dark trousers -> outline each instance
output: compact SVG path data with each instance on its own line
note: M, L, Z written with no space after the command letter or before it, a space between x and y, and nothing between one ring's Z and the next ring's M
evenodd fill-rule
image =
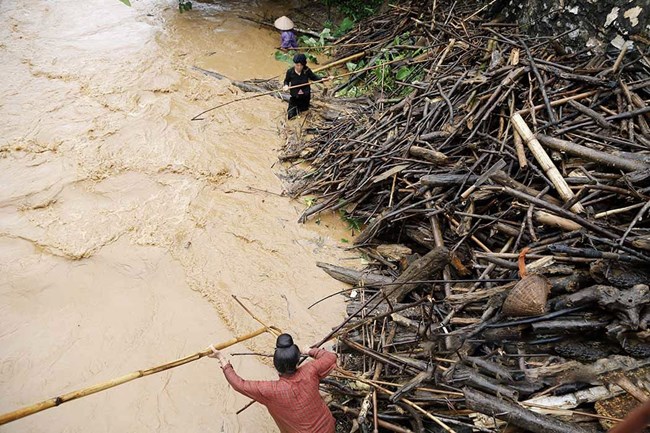
M307 111L309 109L310 101L310 94L305 94L307 95L302 95L297 97L291 96L289 100L288 111L287 109L288 119L293 118L301 112Z

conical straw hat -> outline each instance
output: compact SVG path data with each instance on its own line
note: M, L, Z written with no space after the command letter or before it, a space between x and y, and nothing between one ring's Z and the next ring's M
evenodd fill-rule
M275 20L274 25L277 29L284 31L290 30L294 28L294 24L288 17L284 16L281 17Z

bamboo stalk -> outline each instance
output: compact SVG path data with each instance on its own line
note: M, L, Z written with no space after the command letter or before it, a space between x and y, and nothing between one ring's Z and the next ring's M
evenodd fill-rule
M139 370L117 378L82 389L73 391L17 410L0 415L0 426L47 409L58 406L69 401L81 398L128 382L139 378L157 373L195 361L212 353L212 349L208 348L194 354L163 364L143 370ZM220 350L255 337L267 332L269 328L264 327L242 336L233 338L227 341L215 344L214 347L218 350Z
M200 120L205 120L202 115L217 109L222 108L233 103L240 102L280 92L280 89L258 93L253 95L252 95L235 99L218 105L209 109L203 111L189 120L195 121ZM417 63L414 61L410 61L400 58L377 65L371 66L347 73L339 75L335 78L340 78L352 75L382 67L398 62L403 62L407 64ZM304 87L313 84L310 82L307 83L291 86L287 89L292 89ZM329 80L329 78L327 77L317 82Z
M644 203L638 203L636 204L621 208L613 209L601 212L594 215L594 219L598 219L612 215L628 212L628 211L644 206Z
M528 169L528 163L526 159L525 152L522 139L518 132L515 130L513 130L513 140L516 152L519 165L521 169Z
M624 43L618 56L612 68L612 73L616 73L617 72L619 68L628 49L629 44L627 43L628 42Z
M562 98L551 102L551 107L562 105L570 101L575 100L575 101L579 100L584 99L597 94L597 91L593 90L589 91ZM522 115L537 111L545 107L545 104L540 104L532 107L533 108L522 109L516 112Z
M319 72L348 62L362 58L367 55L366 51L362 51L346 57L338 60L321 66L312 70L314 73Z
M567 202L573 198L574 194L552 161L526 123L519 113L514 113L511 119L515 128L522 138L526 143L540 165L549 178L564 201ZM575 203L570 209L576 213L584 213L584 207L579 203Z
M585 228L587 228L597 233L605 236L611 239L619 239L620 236L608 230L603 228L592 222L578 215L573 214L568 211L537 198L508 187L500 187L500 190L514 197L522 199L556 213L558 216L562 216L575 222Z
M283 332L277 328L273 326L268 325L260 319L245 306L236 296L237 295L232 294L233 299L249 314L252 318L260 324L265 327L266 331L273 335L277 337Z
M433 69L430 73L435 73L442 64L448 54L454 46L456 43L456 39L453 38L449 40L449 43L443 52L434 68Z
M582 227L578 224L573 221L554 215L544 211L537 210L534 213L535 218L539 223L550 226L560 228L567 231L572 231L581 229Z

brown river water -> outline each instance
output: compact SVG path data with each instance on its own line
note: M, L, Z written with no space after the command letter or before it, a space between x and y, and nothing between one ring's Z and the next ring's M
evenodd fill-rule
M308 311L309 304L343 287L314 266L317 260L334 262L350 256L339 239L350 236L336 217L305 225L296 222L305 204L274 194L283 191L276 164L286 106L270 96L233 104L200 123L188 120L200 111L245 95L229 84L191 69L195 65L236 79L265 78L280 74L288 67L273 58L279 34L238 18L242 14L284 13L290 2L221 2L198 5L189 13L179 14L174 0L135 0L132 9L115 0L1 0L0 5L0 325L0 413L203 350L208 344L226 340L260 327L231 299L235 293L262 318L292 334L302 343L314 343L342 320L345 308L337 296ZM66 404L0 427L5 432L277 432L264 408L256 404L240 415L234 413L249 401L228 388L215 360L208 358ZM234 367L247 378L275 378L267 358L233 356ZM263 336L225 352L272 352L274 338Z

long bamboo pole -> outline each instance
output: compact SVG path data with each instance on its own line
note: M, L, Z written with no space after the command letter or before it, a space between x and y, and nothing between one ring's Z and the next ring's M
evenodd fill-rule
M218 105L202 112L190 119L191 121L204 120L206 119L201 116L207 113L234 103L252 99L281 92L281 89L277 89L235 99ZM424 60L395 59L378 65L370 66L357 70L336 76L335 78L340 78L379 68L391 64L399 62L403 62L408 65L410 65L424 61ZM307 86L313 84L311 81L307 83L291 86L287 89L293 89ZM330 79L327 77L315 83L321 83ZM428 55L428 51L424 53ZM423 56L421 54L418 58Z
M98 384L82 389L74 391L10 412L0 415L0 426L47 409L58 406L66 402L87 396L125 383L139 378L157 373L195 361L212 353L212 349L208 348L194 354L160 365L144 370L139 370L123 376ZM213 345L218 350L220 350L255 337L277 328L265 326L250 333Z
M362 58L367 55L366 51L362 51L346 57L326 64L313 69L312 70L314 73L319 72L348 62Z
M268 325L259 318L248 308L236 297L237 296L233 294L231 295L234 299L244 310L246 312L256 321L260 324L271 334L277 337L283 332L279 328L272 326Z

